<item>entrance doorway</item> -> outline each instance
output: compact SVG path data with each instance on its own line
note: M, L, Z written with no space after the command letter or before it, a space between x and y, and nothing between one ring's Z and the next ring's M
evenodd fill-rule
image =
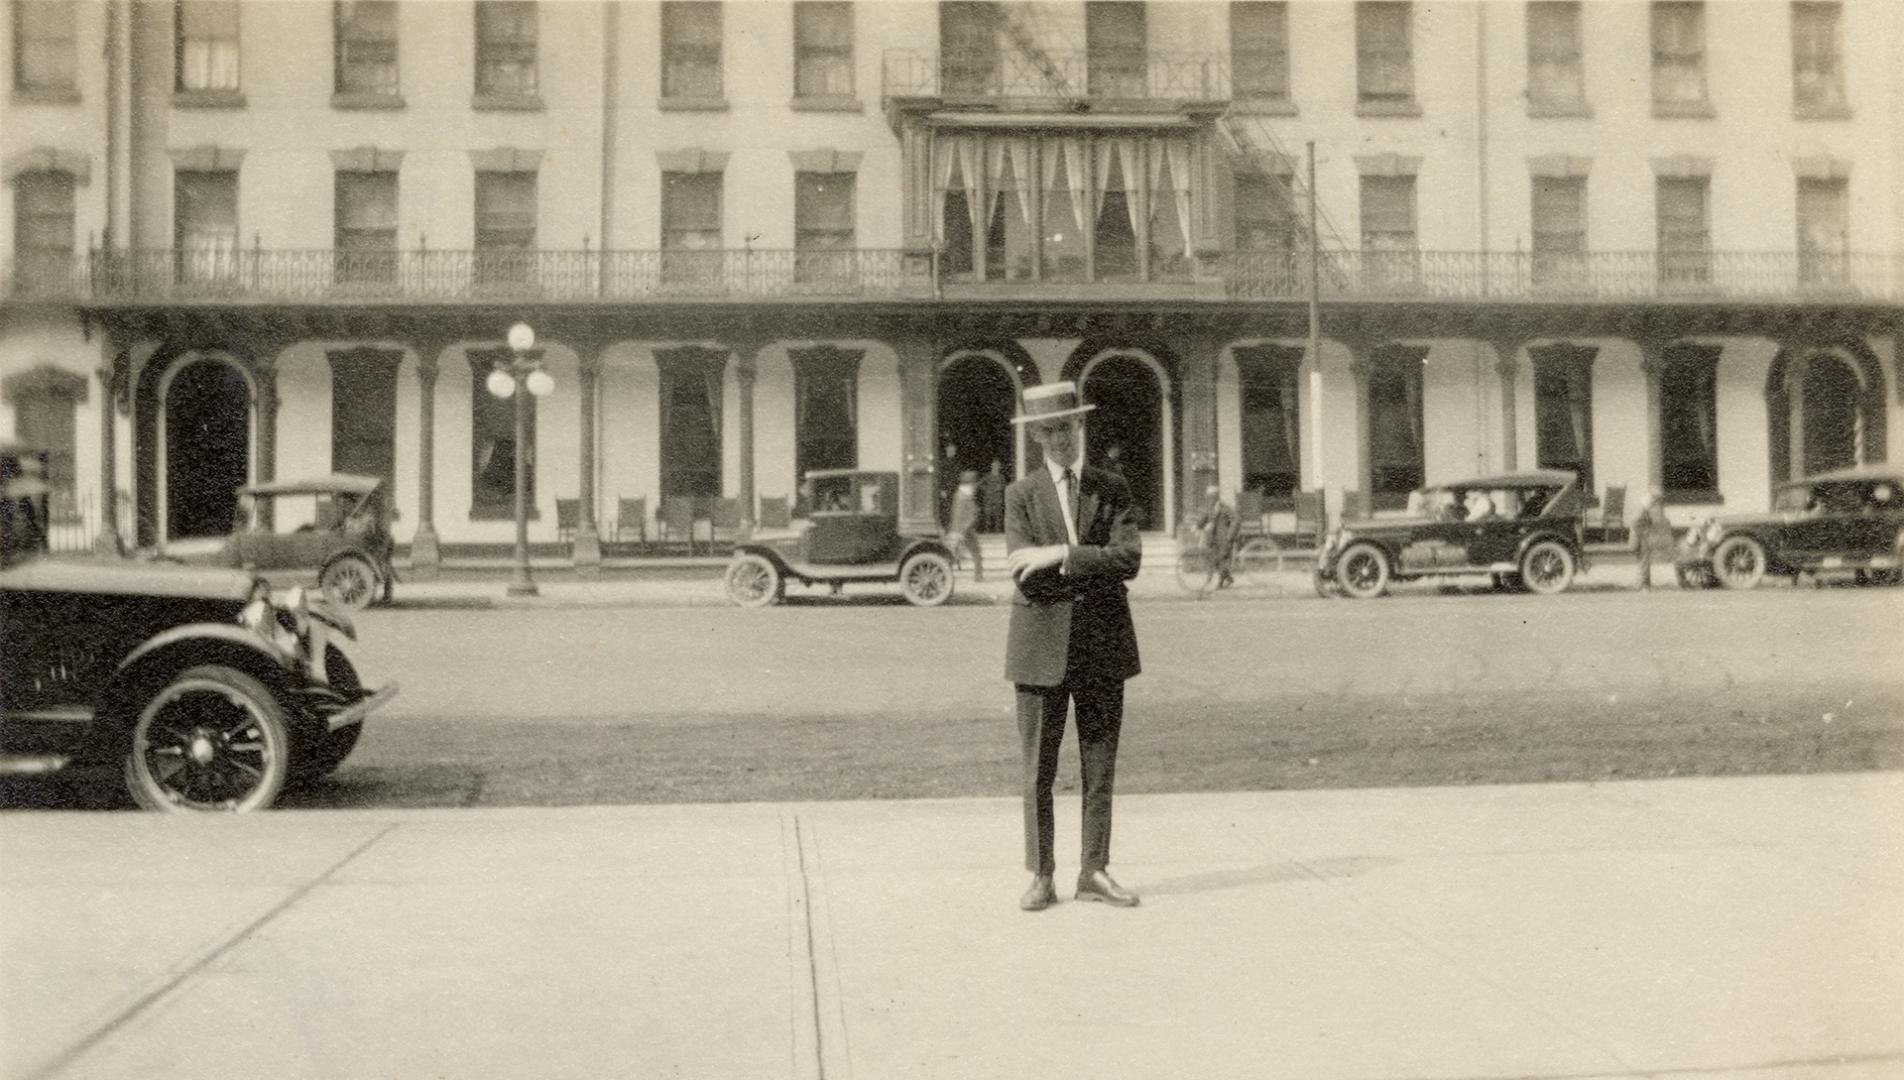
M1109 352L1089 360L1082 369L1080 392L1084 401L1098 406L1087 418L1087 452L1089 464L1122 474L1131 486L1136 521L1140 529L1170 529L1174 526L1175 479L1168 447L1172 444L1171 418L1165 406L1165 374L1153 359L1136 353Z
M1806 474L1815 474L1858 464L1859 404L1861 389L1856 375L1846 363L1834 356L1816 354L1807 365L1803 383L1803 457Z
M163 391L162 502L164 539L222 535L232 531L237 506L237 489L250 482L250 390L244 375L231 363L213 359L191 360L172 370Z
M976 471L982 479L996 462L1003 480L1009 482L1020 474L1022 455L1018 426L1011 423L1019 392L1018 379L1002 358L987 352L968 352L951 356L941 369L937 388L939 508L941 522L946 520L961 471ZM981 531L996 531L1002 527L1001 514L981 515Z

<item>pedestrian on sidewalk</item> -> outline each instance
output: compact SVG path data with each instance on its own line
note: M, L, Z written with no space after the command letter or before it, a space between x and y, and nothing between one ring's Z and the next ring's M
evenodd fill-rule
M989 533L1001 532L1003 528L1004 507L1006 483L999 459L994 458L988 471L980 482L981 531Z
M1216 588L1220 589L1232 586L1234 554L1239 533L1237 517L1222 499L1220 486L1212 483L1206 490L1203 508L1193 523L1206 561L1206 573L1204 583L1198 594L1200 598L1209 591L1211 577L1216 579Z
M1096 406L1079 403L1076 384L1066 381L1026 389L1018 422L1043 451L1044 466L1007 487L1005 520L1009 570L1016 581L1007 640L1006 677L1013 682L1024 763L1023 804L1026 867L1034 875L1019 904L1026 911L1040 911L1056 901L1052 790L1068 713L1075 706L1083 796L1082 851L1076 898L1133 907L1139 899L1108 875L1115 765L1122 720L1125 682L1141 670L1125 582L1138 575L1142 542L1133 516L1129 486L1120 476L1083 464L1084 416Z
M959 564L963 564L962 551L969 551L973 565L974 582L983 582L982 556L976 532L978 519L978 472L971 470L961 472L958 486L953 495L946 540Z
M1650 492L1647 501L1634 525L1634 539L1638 570L1638 585L1641 591L1650 591L1652 587L1652 564L1657 557L1670 563L1674 560L1676 543L1671 524L1665 513L1663 492L1655 489Z

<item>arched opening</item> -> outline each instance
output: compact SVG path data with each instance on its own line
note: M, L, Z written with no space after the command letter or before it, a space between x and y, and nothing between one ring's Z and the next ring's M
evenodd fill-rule
M1004 357L990 350L956 352L945 360L938 376L937 399L939 506L941 521L945 521L961 471L974 471L984 478L996 463L1001 479L1007 482L1022 474L1025 450L1021 429L1010 421L1015 414L1022 381L1020 372ZM1002 500L996 513L981 513L981 531L1002 529Z
M1135 351L1111 350L1094 356L1083 365L1079 376L1081 397L1098 408L1088 418L1086 443L1088 463L1123 475L1130 485L1140 529L1174 529L1176 482L1171 446L1174 440L1173 419L1168 408L1168 374L1156 359Z
M1765 390L1772 483L1777 483L1849 466L1886 460L1886 411L1884 377L1876 357L1858 341L1822 346L1793 347L1782 350L1768 372Z
M237 490L248 483L250 474L251 392L244 374L235 365L218 359L202 358L187 361L168 371L161 389L163 441L161 447L161 533L164 539L222 535L232 530L237 506Z
M1855 372L1838 357L1816 356L1807 366L1803 379L1802 401L1803 451L1806 473L1813 474L1848 467L1859 462L1858 440L1859 428L1858 401L1860 387Z

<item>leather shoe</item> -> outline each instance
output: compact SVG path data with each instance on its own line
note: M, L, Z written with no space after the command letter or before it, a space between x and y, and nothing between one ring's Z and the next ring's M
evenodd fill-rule
M1119 907L1133 907L1138 905L1140 897L1117 884L1105 870L1099 870L1079 875L1076 899L1102 902Z
M1047 874L1035 875L1027 891L1021 896L1020 903L1021 909L1030 912L1040 911L1057 902L1052 876Z

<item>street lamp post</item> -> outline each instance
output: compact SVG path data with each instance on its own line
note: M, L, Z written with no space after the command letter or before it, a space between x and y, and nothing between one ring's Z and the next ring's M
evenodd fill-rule
M529 398L545 396L555 388L553 378L543 369L539 354L534 353L535 337L533 329L525 323L516 323L508 329L506 341L512 354L507 361L498 359L485 384L490 393L502 399L515 398L514 475L515 560L514 575L506 591L508 596L536 596L538 591L531 575L527 531L528 507L527 497L528 477L527 430Z

